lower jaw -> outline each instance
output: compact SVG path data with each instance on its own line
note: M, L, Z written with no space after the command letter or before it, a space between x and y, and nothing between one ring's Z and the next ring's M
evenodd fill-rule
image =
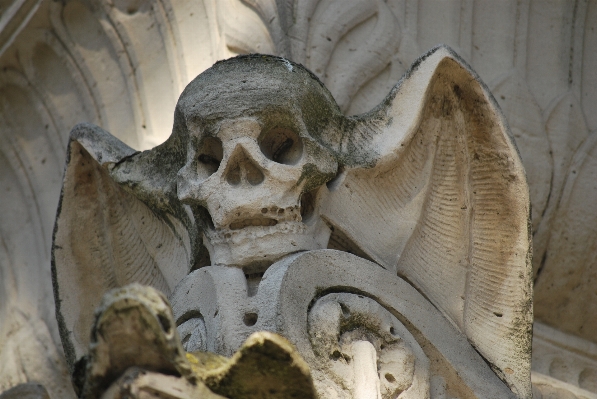
M297 252L326 248L331 232L325 223L315 223L309 227L299 222L296 226L287 226L287 228L278 228L283 226L265 227L251 227L234 232L227 238L228 232L219 231L205 234L203 241L210 255L212 265L221 265L239 267L249 274L263 272L272 264L286 255Z

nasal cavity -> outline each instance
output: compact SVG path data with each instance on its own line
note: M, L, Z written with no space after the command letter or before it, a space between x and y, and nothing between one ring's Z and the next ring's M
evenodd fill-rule
M264 179L264 175L259 167L245 152L242 148L238 148L230 158L226 174L226 181L231 185L236 186L244 182L246 182L253 186L261 184Z
M246 178L249 183L254 186L261 184L264 180L264 176L260 169L252 162L249 161L244 164L245 168Z
M240 184L241 182L241 172L240 167L237 163L231 167L231 168L226 175L226 179L229 184L235 186Z

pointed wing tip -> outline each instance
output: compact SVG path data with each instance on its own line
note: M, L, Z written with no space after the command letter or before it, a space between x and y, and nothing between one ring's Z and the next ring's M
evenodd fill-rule
M484 90L491 98L490 91L484 82L467 61L463 58L451 47L445 44L439 44L428 51L416 60L413 63L410 69L406 72L405 77L408 78L423 65L430 70L431 74L435 74L440 66L450 65L442 62L448 60L452 61L465 70Z
M439 44L431 49L426 53L419 58L422 60L432 57L437 57L438 61L441 61L447 58L452 59L460 64L468 69L466 70L472 71L471 67L453 48L446 44Z
M101 165L112 162L116 163L124 158L136 153L137 151L129 146L119 139L107 131L92 123L84 122L74 126L69 135L69 154L70 148L72 142L76 142L85 148L86 151ZM68 163L70 159L70 153L67 162Z
M421 64L427 63L438 64L442 61L447 58L452 59L456 61L461 64L465 64L470 71L470 68L464 61L452 48L445 44L441 44L432 48L415 60L407 73L408 77L411 73L418 69Z

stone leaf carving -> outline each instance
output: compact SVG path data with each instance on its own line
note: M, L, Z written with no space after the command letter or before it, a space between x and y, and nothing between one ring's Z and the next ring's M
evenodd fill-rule
M280 336L267 332L258 332L249 336L231 359L211 353L185 353L175 326L170 305L162 293L150 287L137 284L133 284L107 292L95 313L95 320L91 333L89 353L78 367L79 380L75 382L81 399L156 398L216 398L246 399L267 397L271 399L292 397L309 399L314 397L313 385L308 367L290 343Z
M162 293L154 289L137 284L132 284L121 288L110 291L105 295L96 311L90 339L89 352L78 364L75 376L85 374L81 380L75 381L81 398L96 398L118 377L131 367L137 367L166 374L177 375L187 378L191 382L195 382L197 378L193 375L191 366L186 358L173 322L171 309L167 300Z
M55 289L63 338L71 363L84 354L84 335L91 323L86 319L106 288L140 280L168 292L189 270L211 264L237 267L237 273L260 276L274 261L294 252L318 250L327 247L344 250L372 260L394 275L404 276L450 320L521 398L530 395L529 361L530 357L531 287L528 189L520 160L497 105L476 74L450 48L438 47L419 59L378 107L364 115L345 117L329 92L309 70L284 58L253 54L219 62L192 81L182 93L175 111L173 133L163 145L138 154L103 131L87 126L80 127L71 135L70 151L54 242ZM214 343L217 353L226 353L238 345L226 345L226 340ZM80 204L84 199L104 201L90 212ZM222 327L223 335L241 336L236 328ZM93 290L79 282L90 278L99 283ZM201 332L192 339L200 347ZM249 314L245 325L255 324Z

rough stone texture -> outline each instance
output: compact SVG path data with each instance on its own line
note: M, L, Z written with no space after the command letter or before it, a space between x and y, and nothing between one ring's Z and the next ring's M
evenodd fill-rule
M89 345L84 357L78 359L75 372L85 374L80 381L75 381L75 387L81 399L92 399L101 396L102 392L131 367L138 367L146 370L184 377L191 382L195 382L191 367L182 348L174 323L169 303L160 291L137 284L132 284L122 288L118 288L106 293L96 310Z
M50 244L69 130L82 120L99 124L135 149L148 149L169 136L175 100L188 81L216 61L239 53L256 52L282 54L309 67L323 80L348 114L366 111L381 100L415 59L437 43L447 43L473 66L494 93L509 122L529 178L533 206L534 262L537 286L536 316L542 321L578 337L595 342L592 281L595 267L592 257L595 234L595 195L590 184L593 171L590 152L597 123L596 44L596 1L541 0L488 2L480 0L461 1L391 0L386 2L363 0L281 2L252 0L192 1L185 0L44 2L37 0L4 1L0 25L0 115L2 127L0 150L0 209L0 357L8 360L0 373L0 392L24 381L56 381L57 389L45 383L52 398L69 397L65 363L61 359L61 348L50 285ZM37 342L46 355L34 356L14 349L15 335Z
M89 315L105 289L137 280L166 292L190 270L198 267L203 243L209 254L209 264L238 268L241 276L263 272L276 260L288 254L325 248L329 241L339 245L341 233L347 252L354 248L379 264L369 271L374 277L405 276L427 299L445 315L492 366L519 398L530 396L531 280L528 191L522 166L496 103L473 71L448 47L439 47L422 56L377 108L358 117L345 117L329 92L309 70L284 58L260 55L239 57L220 62L193 80L181 94L176 108L173 134L163 145L136 154L103 131L89 126L78 126L71 135L64 183L55 231L53 270L61 335L72 370L85 354L87 343L81 338L92 326ZM349 340L346 358L360 358L352 372L345 370L337 376L353 387L349 397L374 388L366 386L368 370L400 356L401 351L373 353L367 345ZM415 387L408 397L426 397L430 392L402 371L374 389L390 398L404 385ZM320 279L333 260L322 257L322 269L303 273L303 283L313 289L318 286L308 279ZM223 312L220 334L241 338L239 326ZM99 369L119 375L131 364L106 361ZM305 305L292 303L275 313L286 318ZM308 361L316 362L289 331L283 330ZM231 341L210 350L224 354L239 347ZM470 389L486 379L482 374L462 383ZM267 298L286 295L284 286L273 290ZM272 304L267 301L256 306L255 315ZM90 357L94 356L96 337L92 334ZM345 283L346 289L361 290L356 283ZM277 321L264 330L279 331ZM390 347L398 342L388 341L376 344ZM433 332L425 330L423 339L431 339ZM226 291L222 298L232 298L236 295ZM306 303L315 299L313 292Z
M2 342L3 350L0 356L0 374L2 378L0 388L3 392L9 388L28 381L43 384L45 390L55 397L72 397L72 389L69 372L67 368L61 351L61 347L57 347L46 324L40 320L19 312L14 311L2 320L3 325L7 325L12 328ZM16 390L18 397L26 391Z
M165 398L172 399L202 398L209 399L223 399L223 397L212 392L203 384L192 384L185 379L160 373L152 372L136 368L132 368L128 370L101 395L100 399L161 399Z
M552 391L560 391L560 395L567 391L578 397L597 398L597 345L540 323L535 323L533 342L533 384L537 386L544 395Z
M50 399L50 398L46 389L43 385L36 383L24 383L7 390L0 394L0 399Z
M81 377L75 384L78 395L81 399L101 399L188 398L228 398L232 399L285 398L297 398L314 399L313 385L308 367L290 343L280 336L267 332L257 332L248 337L231 359L205 352L184 353L169 303L162 293L153 288L135 283L108 292L103 296L102 301L96 312L88 354L77 363Z
M72 371L73 362L88 350L90 327L93 321L93 313L107 290L134 282L151 285L168 295L179 280L187 274L191 265L188 233L179 221L171 216L163 216L168 223L158 222L158 218L146 205L119 186L109 176L105 167L133 154L133 150L100 129L90 125L79 125L73 130L67 154L70 166L65 173L63 195L59 208L53 252L53 263L61 266L53 270L53 279L62 283L55 288L55 295L59 300L59 327L64 330L68 325L72 334L64 343L65 355ZM67 287L81 287L79 291ZM78 241L81 245L72 245Z
M244 275L240 270L215 266L207 267L193 272L180 283L171 299L177 324L190 319L201 319L206 327L204 350L231 354L253 331L266 330L278 332L293 342L312 370L316 387L321 397L355 397L359 390L368 392L365 397L373 397L367 385L379 381L378 392L389 398L388 391L401 393L401 398L422 398L432 389L435 397L515 397L455 327L434 307L406 282L371 262L347 253L324 249L290 256L268 268L256 294L248 295ZM372 371L366 362L358 362L362 370L350 370L357 365L354 355L372 350L378 361L393 360L379 370L376 363ZM360 350L354 346L370 342L370 349ZM358 377L373 372L374 380ZM252 322L247 322L247 314L256 314ZM334 323L338 316L341 320L340 331ZM359 294L324 294L349 291ZM333 317L334 306L340 313ZM386 378L393 370L395 377Z

